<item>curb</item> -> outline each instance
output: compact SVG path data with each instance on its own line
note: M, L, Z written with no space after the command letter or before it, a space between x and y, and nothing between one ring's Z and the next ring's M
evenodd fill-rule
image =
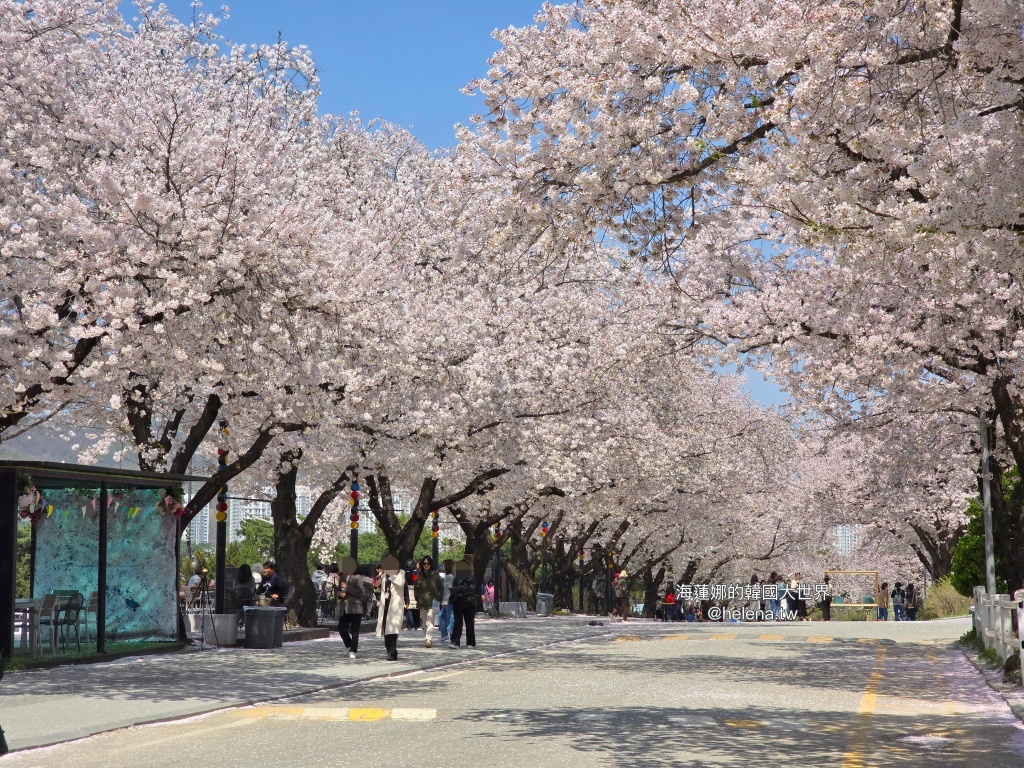
M1002 673L980 662L975 655L973 659L965 647L960 646L960 650L963 656L981 675L983 679L990 688L1000 695L1011 711L1020 721L1024 724L1024 689L1009 685L1002 682Z

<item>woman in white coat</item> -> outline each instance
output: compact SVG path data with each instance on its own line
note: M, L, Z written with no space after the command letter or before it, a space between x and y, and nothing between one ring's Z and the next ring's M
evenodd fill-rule
M381 586L380 605L376 634L384 638L388 661L398 660L397 649L398 636L402 628L406 607L404 596L405 574L396 558L389 556L382 561L382 575L384 580Z

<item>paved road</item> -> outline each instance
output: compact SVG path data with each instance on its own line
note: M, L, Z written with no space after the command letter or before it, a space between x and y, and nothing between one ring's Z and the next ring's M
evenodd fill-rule
M251 707L225 710L174 723L121 730L50 748L17 753L0 760L0 767L45 765L104 766L258 765L459 766L792 766L850 768L909 766L1021 767L1024 763L1024 728L948 641L964 631L962 621L908 625L801 624L780 627L640 624L614 627L614 633L528 650L528 641L505 655L435 649L426 653L457 665L346 685ZM510 637L531 626L535 642L558 625L524 624L502 628Z

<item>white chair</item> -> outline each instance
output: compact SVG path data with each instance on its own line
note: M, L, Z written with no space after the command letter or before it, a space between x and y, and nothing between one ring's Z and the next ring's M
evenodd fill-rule
M57 640L57 626L56 622L58 611L58 596L55 594L46 594L42 599L39 609L38 623L40 632L46 629L49 633L49 640L52 655L56 656ZM41 638L36 638L36 643L41 649Z
M89 596L88 600L85 607L80 614L80 623L84 630L87 645L93 642L90 638L90 615L93 616L91 620L94 628L96 627L96 617L98 613L98 591L92 591Z

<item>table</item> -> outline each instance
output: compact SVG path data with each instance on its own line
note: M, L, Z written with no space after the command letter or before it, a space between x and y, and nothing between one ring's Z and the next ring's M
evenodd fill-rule
M20 648L25 651L27 636L30 652L34 655L39 652L40 637L39 616L39 608L42 600L38 598L20 598L15 600L15 619L16 623L20 615Z

